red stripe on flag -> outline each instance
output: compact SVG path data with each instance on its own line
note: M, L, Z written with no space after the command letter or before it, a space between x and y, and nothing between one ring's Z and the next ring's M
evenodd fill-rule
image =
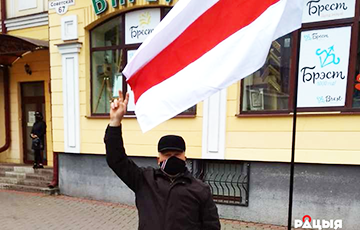
M163 50L148 63L136 72L128 81L134 93L135 103L141 95L149 89L174 75L188 65L196 60L216 46L216 45L244 27L250 24L272 5L280 0L220 0L192 23L185 31Z

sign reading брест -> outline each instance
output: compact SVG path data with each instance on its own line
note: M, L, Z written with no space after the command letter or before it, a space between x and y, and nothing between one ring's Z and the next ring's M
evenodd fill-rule
M308 107L330 107L343 106L345 105L348 70L350 44L351 26L341 27L328 29L305 31L301 32L300 54L299 61L298 84L298 106L303 108Z
M73 5L75 5L75 0L60 0L56 1L53 1L49 2L49 9L56 9L57 14L61 14L59 15L65 14L68 10L68 6Z
M303 23L307 23L323 21L334 20L354 17L355 13L355 0L345 0L347 1L341 0L305 0L304 5L302 21Z

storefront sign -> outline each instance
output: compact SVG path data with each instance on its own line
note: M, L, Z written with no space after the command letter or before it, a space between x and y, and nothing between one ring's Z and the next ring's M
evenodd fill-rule
M305 0L305 5L303 11L303 15L302 22L305 23L324 21L354 17L355 11L355 0Z
M345 102L347 81L351 31L351 26L345 27L319 30L305 31L301 33L300 56L299 61L298 84L298 107L323 107L344 106Z
M141 43L145 40L147 36L151 34L155 28L160 22L160 8L154 9L147 9L130 12L125 15L125 44L132 44Z
M93 5L95 13L98 15L106 11L108 4L106 0L92 0ZM135 4L135 0L110 0L111 2L112 7L115 8L119 6L117 5L121 5L122 6L126 4L126 2L130 3ZM158 2L158 0L145 0L148 2ZM165 0L165 2L170 3L171 3L172 0Z
M68 11L68 7L75 4L75 0L57 0L59 1L55 1L49 2L49 9L56 9L57 14L61 14L60 15L64 14Z

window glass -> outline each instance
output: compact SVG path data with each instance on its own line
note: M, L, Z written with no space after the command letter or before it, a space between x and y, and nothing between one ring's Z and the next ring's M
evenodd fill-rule
M119 89L124 93L129 92L130 98L127 110L127 114L130 115L134 114L135 106L134 99L134 95L127 83L125 77L121 74L126 65L126 62L129 62L132 56L140 45L141 44L133 44L127 45L123 42L125 39L125 34L123 30L125 17L120 15L96 27L90 31L91 41L91 114L104 115L109 113L110 100L117 97ZM191 115L195 114L196 106L195 106L183 112L182 115ZM161 15L166 15L170 10L170 8L162 8Z
M164 17L169 13L172 8L164 8L163 13L163 17Z
M34 83L28 83L24 85L23 84L22 90L23 96L26 97L31 97L44 96L44 83L42 82L36 82Z
M130 85L127 84L127 92L129 92L129 101L128 105L127 110L133 112L135 111L135 97L133 91L131 89ZM136 51L137 50L128 50L127 53L127 62L130 62L131 58L132 58Z
M360 29L359 27L359 32L357 50L357 54L356 61L357 59L356 69L354 90L353 99L353 107L356 108L360 108Z
M108 50L104 51L96 51L92 53L92 103L92 107L93 113L109 113L109 101L115 96L113 95L117 93L115 89L122 88L122 84L123 78L121 74L122 66L121 67L122 52L119 50Z
M111 20L99 26L95 29L91 31L92 47L105 47L116 46L120 45L121 40L122 26L122 17L118 17L116 18Z
M242 90L242 111L265 111L288 110L289 94L291 51L291 34L282 37L273 42L264 66L254 73L243 79Z

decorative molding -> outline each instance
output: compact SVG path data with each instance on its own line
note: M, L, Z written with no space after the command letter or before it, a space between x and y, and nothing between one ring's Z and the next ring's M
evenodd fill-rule
M77 42L71 43L57 44L59 51L62 55L62 68L63 90L63 100L64 122L64 151L71 153L80 153L80 113L79 90L79 54L82 44Z
M27 16L12 18L5 20L5 24L7 28L8 32L9 31L20 29L29 28L38 26L49 25L48 12L45 12L40 14L35 14Z
M225 146L226 124L226 112L227 92L225 88L219 92L213 95L204 101L203 114L203 122L202 145L202 159L225 159Z
M75 40L78 39L78 24L77 15L69 15L71 16L66 16L61 18L61 36L63 41L71 40Z
M57 45L59 51L62 55L69 54L80 53L82 45L82 43L78 42L70 42L72 43L68 43L56 44L56 47Z

